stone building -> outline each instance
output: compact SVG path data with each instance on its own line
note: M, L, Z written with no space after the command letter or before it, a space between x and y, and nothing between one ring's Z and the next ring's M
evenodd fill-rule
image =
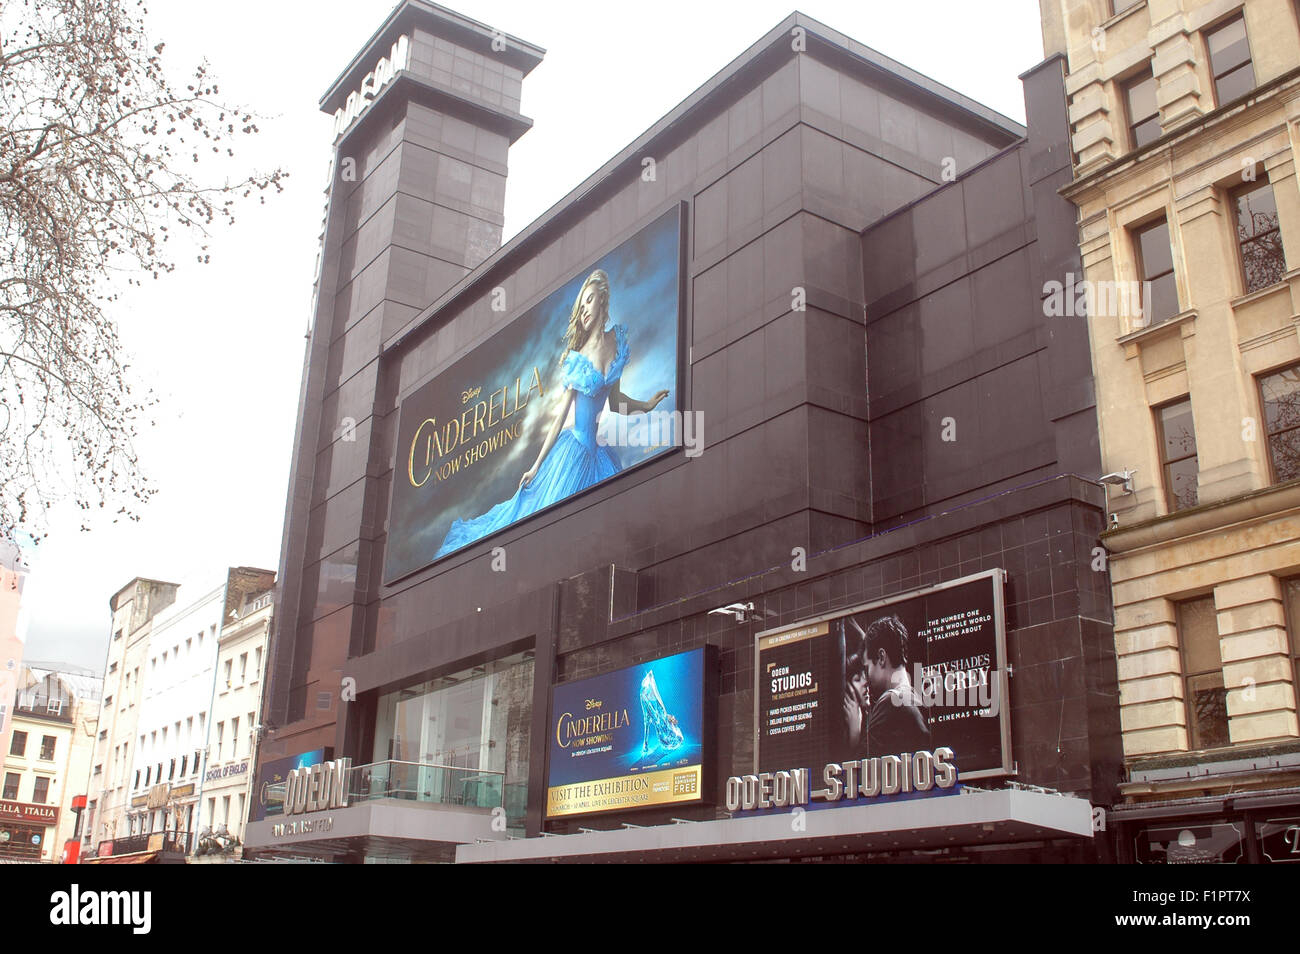
M1041 0L1045 44L1069 50L1066 76L1075 180L1061 192L1077 206L1083 275L1055 277L1092 293L1088 316L1056 319L1089 324L1110 528L1104 536L1113 590L1126 775L1117 836L1121 858L1144 861L1276 859L1300 811L1293 789L1300 781L1296 670L1300 595L1300 283L1289 262L1300 250L1300 196L1295 175L1295 124L1300 108L1300 12L1285 0Z

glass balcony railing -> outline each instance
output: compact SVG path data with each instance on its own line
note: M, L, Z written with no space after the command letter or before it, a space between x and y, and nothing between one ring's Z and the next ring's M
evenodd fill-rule
M503 806L504 772L490 770L398 761L386 761L352 767L349 802L391 798L421 802L489 809Z

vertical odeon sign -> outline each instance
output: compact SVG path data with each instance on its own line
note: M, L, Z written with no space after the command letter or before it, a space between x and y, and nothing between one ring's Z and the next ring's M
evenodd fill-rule
M409 37L403 34L392 44L388 56L379 58L373 69L363 77L358 88L350 92L343 105L336 110L334 116L334 135L335 141L346 132L357 118L365 112L384 86L394 79L398 72L407 68L409 59Z

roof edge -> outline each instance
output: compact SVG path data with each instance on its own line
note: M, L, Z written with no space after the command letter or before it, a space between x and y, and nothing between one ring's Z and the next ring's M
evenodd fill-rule
M725 95L731 81L782 44L793 52L787 41L794 28L803 28L810 37L913 89L931 100L938 99L948 107L1008 136L1008 146L1026 135L1026 129L1018 123L905 66L795 10L612 157L604 163L466 275L389 336L380 346L385 353L399 346L433 316L494 272L499 265L550 227L565 212L658 139L665 136L716 97Z
M427 26L440 26L456 34L480 36L490 43L497 38L505 39L506 48L498 52L501 57L521 70L525 76L540 63L545 54L545 49L427 0L402 0L389 14L319 99L321 111L331 112L326 103L343 96L356 85L368 64L399 34L402 27L418 21Z

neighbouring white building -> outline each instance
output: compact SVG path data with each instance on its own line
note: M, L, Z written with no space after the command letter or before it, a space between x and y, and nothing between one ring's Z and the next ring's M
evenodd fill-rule
M267 648L273 612L274 574L265 579L247 578L242 587L230 587L226 602L225 622L220 634L216 678L211 698L206 768L203 773L201 814L197 831L210 833L193 847L199 857L214 861L242 857L242 844L248 813L261 711Z
M266 592L274 583L274 571L238 566L206 588L136 580L113 598L114 622L107 669L113 695L106 696L97 733L98 748L91 772L89 822L83 859L91 862L129 855L166 862L181 861L196 848L198 834L212 823L202 816L202 793L210 746L217 744L212 711L218 677L227 677L220 652L223 627L231 610L245 607L249 596ZM231 716L222 715L222 734L229 729Z
M137 727L152 626L156 616L176 601L179 584L136 577L110 598L111 619L104 671L103 698L96 730L95 746L86 790L88 800L82 832L81 859L85 860L135 851L129 836L130 786Z
M183 589L177 602L155 617L143 668L143 692L131 770L127 835L165 834L163 851L188 852L192 844L206 743L208 713L215 671L226 585L224 580L191 601Z

